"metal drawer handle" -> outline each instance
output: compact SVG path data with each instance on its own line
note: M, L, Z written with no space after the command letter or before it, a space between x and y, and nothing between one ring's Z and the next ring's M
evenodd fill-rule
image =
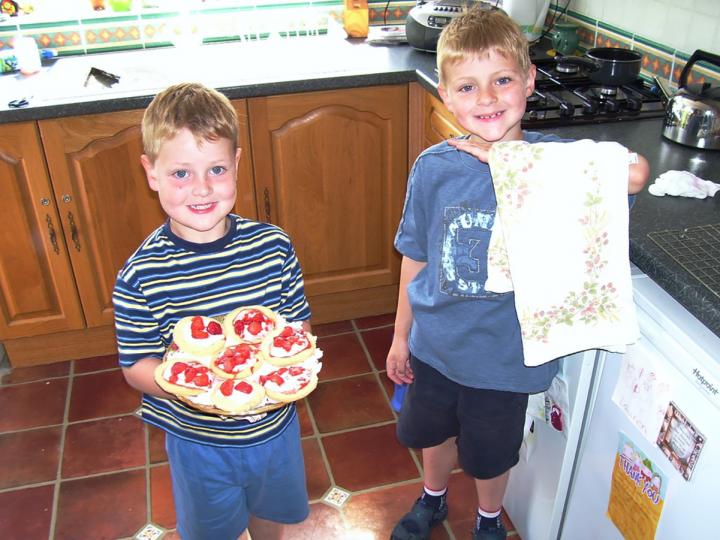
M265 187L264 192L264 202L265 214L266 222L270 222L271 220L271 213L270 198L269 189Z
M57 240L57 235L53 225L52 220L49 214L46 214L46 222L47 224L49 237L53 248L53 251L57 254L59 254L59 248Z
M81 246L79 240L79 233L76 225L74 221L74 217L72 212L68 212L68 215L67 215L71 231L71 237L73 241L76 250L79 251L81 250Z

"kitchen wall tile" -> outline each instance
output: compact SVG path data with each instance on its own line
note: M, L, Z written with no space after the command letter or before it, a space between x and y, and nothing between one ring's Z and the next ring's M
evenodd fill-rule
M651 45L645 40L636 39L634 43L633 49L641 53L643 56L641 67L641 74L648 78L655 76L670 80L672 75L672 71L674 64L674 55L672 52L668 53L666 49L661 47L656 44Z
M600 47L627 48L631 48L633 42L633 38L632 34L626 32L619 28L608 25L607 24L599 23L598 25L595 46Z

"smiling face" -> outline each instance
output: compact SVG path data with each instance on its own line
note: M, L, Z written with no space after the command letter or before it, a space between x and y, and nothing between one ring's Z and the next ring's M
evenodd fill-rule
M482 142L489 143L522 139L521 120L525 110L527 97L534 91L535 67L531 65L527 72L523 71L515 60L491 49L484 53L470 56L445 65L443 81L437 90L449 111L453 114L461 126Z
M151 189L158 192L160 203L170 220L171 230L181 238L196 243L207 243L221 238L226 232L226 217L233 207L236 199L236 178L240 149L235 150L233 142L225 138L198 141L189 129L183 128L173 137L163 142L153 163L146 154L140 157Z

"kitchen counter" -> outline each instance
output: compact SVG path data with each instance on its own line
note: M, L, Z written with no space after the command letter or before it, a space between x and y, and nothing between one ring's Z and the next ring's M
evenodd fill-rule
M662 287L714 333L720 337L720 298L671 257L649 237L648 233L720 223L720 192L714 198L698 199L668 196L662 197L650 195L646 187L637 197L630 215L630 257L632 262ZM651 170L648 186L661 174L669 170L687 170L704 179L720 182L720 152L688 148L661 137L662 119L649 119L627 122L581 126L553 130L569 138L591 138L601 141L616 141L647 157Z
M31 77L9 74L0 76L0 123L144 108L158 90L180 80L199 80L222 91L232 99L366 86L418 82L427 90L436 93L435 56L404 46L370 46L358 40L317 37L283 41L205 45L192 50L163 49L63 58ZM720 193L715 198L702 200L673 197L653 197L645 188L638 196L631 212L630 239L631 260L674 297L713 332L720 336L720 299L646 236L649 232L684 228L720 222ZM705 179L720 181L720 152L705 151L684 147L661 138L661 119L567 127L552 130L567 137L617 141L644 155L651 164L650 182L667 169L688 170ZM122 76L120 83L108 89L94 85L86 88L82 85L91 66ZM30 96L30 106L20 109L7 109L8 100Z

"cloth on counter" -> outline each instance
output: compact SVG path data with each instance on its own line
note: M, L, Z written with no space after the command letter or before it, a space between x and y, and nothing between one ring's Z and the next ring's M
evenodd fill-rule
M514 291L516 309L521 327L525 365L536 366L565 355L596 348L625 353L625 346L635 342L639 334L632 294L630 271L628 230L629 212L627 193L630 154L626 148L616 143L581 140L568 143L530 143L514 141L493 144L489 159L497 201L497 210L490 240L486 289L498 292Z
M648 187L649 193L656 196L662 196L666 195L687 197L703 199L709 196L712 197L720 190L720 185L711 181L702 179L687 171L670 170L657 177L653 184Z

